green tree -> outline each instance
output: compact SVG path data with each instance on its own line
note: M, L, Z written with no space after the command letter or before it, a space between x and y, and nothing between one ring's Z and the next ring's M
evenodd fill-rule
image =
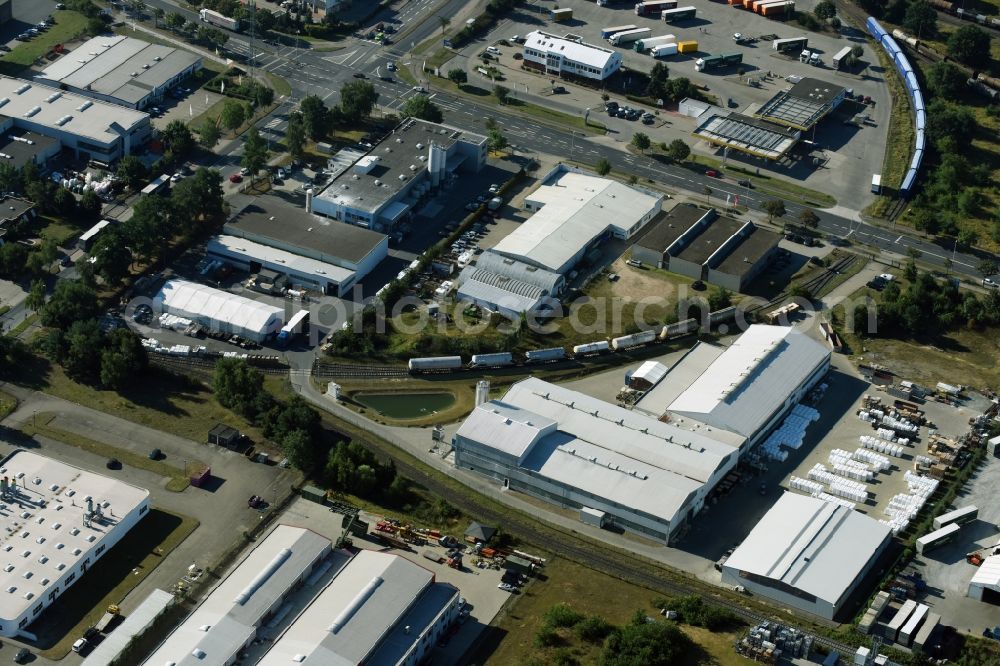
M123 181L130 190L137 190L148 176L148 170L138 157L131 155L126 155L120 161L116 173L117 177Z
M71 217L75 214L77 207L77 201L73 193L65 187L59 185L55 190L52 196L51 205L48 207L55 213L63 217Z
M235 134L235 131L244 124L248 118L246 106L242 103L236 100L226 98L220 116L221 124Z
M214 119L206 117L202 122L198 129L199 139L198 141L201 146L207 149L212 149L218 141L221 136L221 132L218 126L218 119Z
M18 192L22 190L23 184L21 173L18 169L8 162L0 163L0 191L8 192L11 191Z
M167 209L162 198L158 196L142 196L133 204L133 213L130 218L121 224L121 232L125 239L126 243L138 260L143 261L149 260L155 251L166 239L168 235Z
M978 262L976 267L978 272L984 277L986 277L997 274L999 272L997 262L991 259L983 259Z
M288 126L285 135L285 139L288 151L294 158L301 158L304 154L306 137L304 121L302 114L296 111L291 113L289 117Z
M29 292L25 300L25 307L34 312L38 312L44 307L46 300L46 292L45 283L41 280L33 280L30 286Z
M664 63L660 62L656 62L651 69L649 75L649 79L646 89L646 95L655 99L666 99L670 97L667 89L669 77L669 67Z
M782 218L787 213L783 201L776 199L771 199L764 202L763 207L768 216L768 221L772 222L774 218Z
M647 134L640 132L636 132L631 139L631 145L642 153L644 153L651 145L651 140Z
M927 106L927 131L928 137L941 154L959 154L971 145L972 140L977 128L975 117L969 108L948 102L941 99L934 99Z
M148 360L147 354L140 337L128 329L116 329L108 335L105 348L101 353L100 376L100 381L103 386L116 390L120 390L136 379L141 377L147 366Z
M607 175L611 170L611 163L607 159L602 157L598 161L596 164L595 169L598 174L602 176Z
M508 146L508 139L503 135L499 129L494 129L489 131L487 138L487 142L489 150L495 153L497 153L503 150Z
M956 242L958 246L967 249L971 248L978 242L979 238L978 233L973 229L966 228L959 231L956 238Z
M152 12L154 19L154 27L158 28L160 23L164 18L166 14L165 10L160 7L154 7Z
M821 0L813 10L816 17L822 20L826 20L832 18L837 15L836 5L829 0Z
M94 221L100 218L102 214L103 202L93 189L87 189L83 193L79 202L79 211L83 218L89 221Z
M341 99L340 110L347 122L355 123L369 116L376 105L379 95L370 81L350 81L342 86L340 94Z
M646 621L645 615L640 611L627 626L608 636L598 660L599 666L632 666L639 664L646 666L679 666L684 663L693 646L693 642L673 623Z
M581 639L590 643L598 644L604 640L615 628L602 617L594 615L590 616L575 625L575 632Z
M249 130L244 146L244 151L240 164L249 170L252 185L256 176L266 165L269 153L266 142L255 127Z
M109 286L117 286L123 278L127 276L133 259L132 253L127 244L126 237L120 226L112 225L104 230L95 242L90 254L96 258L94 265L95 270L105 281Z
M443 15L438 15L437 18L440 24L441 30L441 34L443 35L451 21L450 18Z
M17 278L24 271L28 256L28 251L26 247L18 243L9 242L0 246L0 275L9 279Z
M284 435L281 441L282 452L289 461L291 465L298 469L308 473L314 471L316 464L316 449L309 434L302 430L292 430Z
M723 287L718 287L709 295L708 300L710 311L715 312L731 306L732 304L732 293L727 289Z
M222 185L222 176L218 170L201 168L193 176L183 180L172 188L170 200L170 211L175 226L190 233L200 228L211 229L225 221L227 212Z
M967 78L959 68L950 63L942 61L931 65L927 75L927 86L932 95L945 99L955 99L965 91Z
M682 139L674 139L669 145L667 151L672 160L679 162L685 161L691 152L689 147Z
M408 98L400 109L400 114L402 118L414 117L431 122L439 123L443 121L443 111L425 95L418 95Z
M162 132L162 139L166 149L177 157L182 158L188 154L194 147L195 143L193 136L186 123L180 120L172 120Z
M907 7L902 24L904 28L922 39L929 39L935 37L937 33L937 11L927 3L922 0L912 0Z
M165 23L171 30L180 31L185 24L185 19L183 15L178 12L170 12L165 18Z
M41 310L41 321L44 326L57 328L65 330L74 322L83 321L95 318L99 312L99 306L96 291L80 281L68 280L59 280L50 299Z
M497 99L500 104L506 104L509 98L510 93L510 89L502 85L498 84L493 87L493 94Z
M321 98L313 94L303 99L299 108L303 118L305 133L314 141L321 141L329 131L331 126L331 118L330 111Z
M468 76L466 71L460 68L453 68L447 72L448 79L460 87L468 82Z
M264 377L262 373L249 365L244 359L224 358L216 362L213 380L213 387L217 400L224 406L248 418L254 418L257 413L258 402L257 397L264 392L263 383Z
M99 376L101 360L101 355L98 351L103 347L103 335L97 322L93 317L73 322L66 331L64 345L65 350L61 363L65 369L68 376L78 382L87 383L95 383Z
M819 226L820 219L814 211L808 208L804 208L800 213L798 217L800 223L804 226L810 229L815 229Z
M990 37L988 33L974 25L965 25L958 29L949 36L946 44L948 55L972 67L986 69L991 62Z

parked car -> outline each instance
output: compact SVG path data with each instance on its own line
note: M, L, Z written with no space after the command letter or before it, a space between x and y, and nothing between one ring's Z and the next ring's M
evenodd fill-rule
M13 657L13 661L18 664L22 664L27 663L30 658L32 654L29 650L25 648L21 648Z
M361 72L355 72L353 75L354 78L363 79L367 78L365 74Z
M109 458L106 463L106 468L112 470L116 470L121 469L122 463L118 459L114 458ZM74 647L74 651L78 651L75 646Z
M753 183L749 180L744 179L744 180L737 181L740 186L752 189L753 187Z
M715 170L710 169L705 172L706 177L707 176L712 177L718 177L718 172Z
M234 174L230 175L229 180L232 183L238 183L242 182L243 178L243 176L239 173L232 173Z
M75 641L72 646L72 651L78 653L82 652L88 645L88 641L84 638L80 638Z

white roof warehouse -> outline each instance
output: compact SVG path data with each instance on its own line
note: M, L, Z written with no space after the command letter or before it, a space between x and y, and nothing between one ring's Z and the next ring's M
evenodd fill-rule
M586 43L579 38L561 37L540 31L533 31L526 36L523 53L525 62L534 64L547 73L565 74L598 80L604 80L619 70L622 63L621 55L613 49Z
M36 81L65 89L73 92L135 109L145 109L154 101L163 97L166 91L202 67L202 57L184 50L118 35L102 35L89 40L35 76Z
M871 568L891 539L891 529L878 521L848 508L816 498L786 491L723 565L723 583L744 585L751 592L831 620Z
M148 114L91 99L52 87L0 75L0 133L15 128L27 130L59 140L64 148L74 151L77 157L109 163L134 152L148 140L151 130Z
M29 451L15 450L0 463L0 503L3 509L0 514L4 529L0 533L0 546L4 563L0 576L0 635L35 637L27 628L43 617L42 613L90 569L139 522L149 509L149 491Z
M727 432L696 433L531 377L515 384L502 399L484 403L472 412L455 436L456 466L475 470L516 489L568 507L596 509L607 513L612 523L665 542L685 520L700 509L708 493L735 464L742 438Z

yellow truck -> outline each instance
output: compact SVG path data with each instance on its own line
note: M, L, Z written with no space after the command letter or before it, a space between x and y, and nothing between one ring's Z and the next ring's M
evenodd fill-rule
M681 41L677 43L677 49L679 53L690 53L697 52L698 48L698 41L688 40L690 41Z

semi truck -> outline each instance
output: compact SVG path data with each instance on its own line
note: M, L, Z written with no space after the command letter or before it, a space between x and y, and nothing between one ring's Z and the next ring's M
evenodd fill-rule
M300 310L295 314L281 330L277 337L277 342L279 346L286 347L296 335L308 332L309 326L310 312L307 310Z
M678 43L672 43L670 44L665 44L653 47L650 51L650 55L654 58L666 57L678 54Z
M772 46L773 50L783 53L783 52L802 50L808 46L808 38L803 36L804 37L779 39L772 41Z
M609 41L612 46L620 46L629 44L650 34L652 30L649 28L634 28L636 29L629 30L612 35Z
M743 56L742 53L727 53L729 54L712 55L697 59L695 64L697 72L730 66L736 64L742 63Z
M676 43L676 35L663 35L659 36L637 40L635 43L635 50L638 52L645 52L656 46L671 43Z
M686 6L663 11L661 15L664 22L670 23L676 21L692 19L696 17L696 7L692 6Z
M602 28L601 33L601 37L605 39L610 39L614 35L618 33L623 32L637 28L638 27L631 24L619 26Z
M677 5L677 0L648 0L644 2L640 2L635 5L635 14L639 16L644 16L658 18L661 12L668 9L674 9Z
M833 58L833 65L834 69L840 69L841 63L845 62L852 53L852 46L847 46L842 49L835 54Z
M200 21L233 31L238 31L240 26L239 20L228 17L218 12L208 9L202 9L199 11Z

